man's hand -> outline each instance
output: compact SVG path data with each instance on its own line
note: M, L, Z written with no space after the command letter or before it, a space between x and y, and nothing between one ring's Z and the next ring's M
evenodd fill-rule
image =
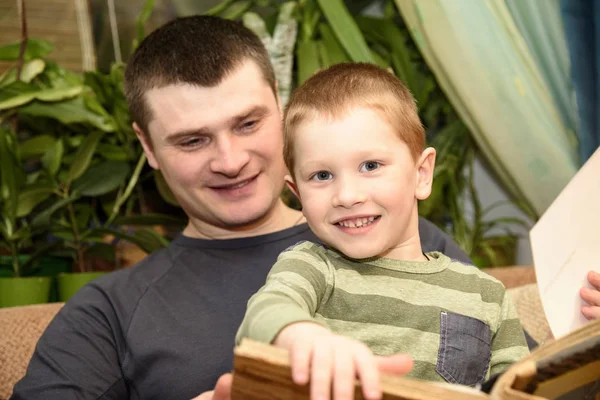
M221 376L218 381L213 391L205 392L191 400L231 400L232 380L232 374L228 373Z
M582 299L588 303L588 305L582 307L582 312L585 317L589 320L600 319L600 273L592 271L588 272L588 280L592 288L582 288L580 291L580 295Z

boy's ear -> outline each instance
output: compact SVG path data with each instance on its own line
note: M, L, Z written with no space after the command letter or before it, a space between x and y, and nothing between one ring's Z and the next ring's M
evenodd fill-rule
M416 164L417 168L416 172L417 174L417 183L415 191L415 197L419 200L425 200L430 196L432 188L433 179L433 175L435 164L436 152L434 148L429 147L424 150Z
M286 175L284 179L287 186L294 194L298 199L300 202L301 200L301 198L296 185L293 180L291 176L292 175Z
M146 155L148 163L152 168L158 170L160 169L156 158L154 152L152 143L148 133L144 132L135 121L132 125L137 137L141 143L144 151Z

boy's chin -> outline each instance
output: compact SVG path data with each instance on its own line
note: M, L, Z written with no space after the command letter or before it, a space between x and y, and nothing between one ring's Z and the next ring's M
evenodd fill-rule
M335 247L337 246L332 246L342 253L343 253L345 257L354 260L360 260L373 258L378 256L379 252L372 249L362 248L364 249L354 247L352 248L346 248L343 246Z

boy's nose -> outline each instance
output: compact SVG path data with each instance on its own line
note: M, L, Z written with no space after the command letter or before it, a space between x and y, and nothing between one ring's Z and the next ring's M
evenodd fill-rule
M337 191L332 200L332 205L335 207L351 208L356 205L363 203L367 200L367 192L361 188L357 182L347 179L338 181Z

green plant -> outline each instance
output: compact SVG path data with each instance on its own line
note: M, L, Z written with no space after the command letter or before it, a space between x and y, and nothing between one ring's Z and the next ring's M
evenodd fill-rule
M22 167L14 132L0 125L0 174L0 210L2 217L0 221L0 248L8 251L11 257L12 275L16 277L26 276L32 273L32 266L36 259L55 247L56 243L44 243L42 235L47 226L32 226L27 219L35 205L50 196L51 189L43 185L27 182L26 175ZM24 252L29 252L30 256L25 262L18 256Z
M46 55L36 49L52 47L42 41L34 40L22 59L0 79L0 109L3 127L4 146L11 146L13 156L9 160L12 169L24 171L15 184L3 186L4 207L13 208L21 202L13 200L19 196L29 198L26 212L6 214L26 218L22 229L47 233L66 252L74 258L77 271L91 270L90 258L99 258L115 262L115 247L106 241L108 235L131 241L149 252L167 244L167 240L150 229L139 229L130 234L118 228L119 218L128 215L139 206L140 195L135 196L142 170L145 164L145 157L133 132L123 92L123 65L114 65L110 73L88 72L82 76L68 71L39 57ZM29 241L16 242L12 239L10 249L12 254ZM5 224L5 231L10 233L14 218L10 217ZM2 171L10 171L8 161L2 164ZM6 54L6 47L2 47L0 54ZM16 73L21 67L23 74Z

